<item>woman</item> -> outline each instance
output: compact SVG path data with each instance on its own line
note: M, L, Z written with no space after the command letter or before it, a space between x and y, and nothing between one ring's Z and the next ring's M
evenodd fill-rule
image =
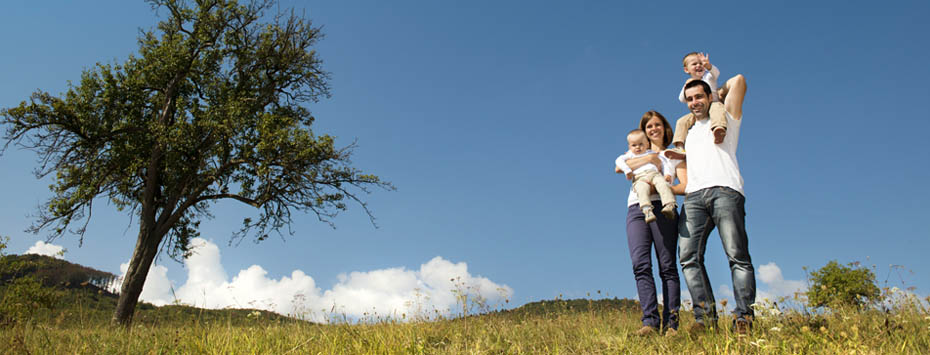
M645 223L643 213L638 203L635 192L631 190L628 200L628 212L626 222L628 245L639 298L643 314L642 319L643 327L636 332L637 335L651 335L662 329L668 337L677 334L678 322L678 313L680 306L680 285L676 257L678 232L677 219L669 219L661 214L656 214L657 220L651 223ZM650 141L652 150L658 152L665 150L672 140L672 130L667 120L655 110L644 113L639 125ZM657 302L651 255L654 248L659 264L659 275L662 281L664 307L660 318ZM627 160L627 165L634 170L648 163L652 163L659 167L663 166L655 153L651 155ZM680 183L671 187L674 193L682 195L686 182L686 168L683 162L677 166L672 178L678 176ZM662 208L658 194L654 194L651 198L655 211Z

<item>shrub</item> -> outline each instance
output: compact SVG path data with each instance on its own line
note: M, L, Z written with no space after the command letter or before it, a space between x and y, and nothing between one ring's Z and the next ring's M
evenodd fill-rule
M875 284L875 276L872 271L862 266L857 262L850 263L846 266L840 264L834 260L828 263L822 268L811 273L810 278L811 285L807 293L809 305L813 307L839 307L848 306L861 307L871 302L878 300L880 295L880 290Z
M44 287L42 281L33 275L16 277L28 264L11 256L6 256L4 251L7 247L10 237L0 236L0 275L10 275L9 279L0 276L0 326L7 325L28 320L40 309L53 309L62 298L62 293L52 288Z
M0 292L0 324L13 322L12 323L23 322L31 318L35 313L41 309L53 309L62 298L62 294L55 289L43 286L42 282L31 276L14 279L6 285Z

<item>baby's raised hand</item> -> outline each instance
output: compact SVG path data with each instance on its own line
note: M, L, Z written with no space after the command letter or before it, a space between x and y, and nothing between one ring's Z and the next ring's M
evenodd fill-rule
M706 53L704 53L703 52L698 54L698 58L699 60L703 65L706 69L710 70L712 66L709 60L709 55Z

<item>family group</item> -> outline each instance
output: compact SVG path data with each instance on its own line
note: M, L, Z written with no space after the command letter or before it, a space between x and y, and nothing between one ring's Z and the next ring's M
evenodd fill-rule
M681 89L679 100L687 105L689 112L677 120L674 131L665 117L655 111L648 111L641 118L638 127L627 134L628 151L615 160L615 171L633 181L628 200L626 231L639 300L642 308L642 328L635 333L642 336L663 333L667 336L677 335L679 326L680 287L676 256L680 257L681 270L690 293L696 322L688 327L689 332L698 332L717 328L716 303L704 263L704 256L709 235L716 227L731 269L735 306L732 330L745 335L751 330L756 286L745 225L745 194L736 154L743 116L742 107L746 90L745 78L741 75L734 76L718 87L719 69L711 64L706 53L691 52L683 58L684 71L690 76ZM663 308L660 316L652 267L652 249L657 257L662 288ZM683 195L684 199L679 213L675 195Z

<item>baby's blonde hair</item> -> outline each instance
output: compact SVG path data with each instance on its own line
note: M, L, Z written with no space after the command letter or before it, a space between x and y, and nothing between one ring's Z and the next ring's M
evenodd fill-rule
M646 136L646 132L640 129L632 129L627 135L627 141L630 142L634 136L636 136L640 135L644 138L646 138L647 143L651 143Z
M701 53L695 52L690 52L683 57L682 62L683 66L687 66L687 58L691 56L699 55Z

